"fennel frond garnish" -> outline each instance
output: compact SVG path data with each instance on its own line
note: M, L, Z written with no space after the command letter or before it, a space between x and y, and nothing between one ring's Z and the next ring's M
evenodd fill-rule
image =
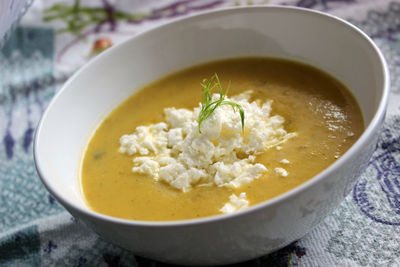
M230 85L230 80L227 88L224 93L220 81L217 74L215 74L209 79L204 79L201 84L203 91L202 93L201 110L198 117L198 122L199 132L201 133L200 127L203 122L214 112L217 107L224 105L230 105L233 109L234 112L239 111L241 119L242 131L244 130L244 111L242 107L238 104L232 101L224 100L228 93ZM212 101L212 90L216 88L219 92L219 99Z

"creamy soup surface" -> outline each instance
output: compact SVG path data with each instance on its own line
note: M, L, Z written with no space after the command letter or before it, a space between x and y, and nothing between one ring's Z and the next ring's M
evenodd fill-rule
M81 170L81 180L82 190L88 206L95 211L115 217L136 220L156 221L179 220L222 214L220 210L228 200L230 195L245 192L250 205L273 198L303 183L325 169L346 151L358 138L364 129L362 116L358 105L345 86L330 76L315 68L298 63L283 60L263 58L240 58L209 63L183 70L156 81L133 95L120 105L102 122L93 135L84 154ZM121 135L133 133L137 126L153 124L164 120L163 109L168 107L185 108L191 109L199 105L201 98L200 82L217 72L224 87L231 81L229 96L249 90L253 90L252 99L272 100L272 114L278 114L285 119L284 128L289 132L296 132L297 136L276 147L256 156L256 161L265 165L269 169L261 177L238 188L232 188L212 186L204 187L196 187L184 193L163 182L157 182L151 177L132 172L132 156L119 152ZM285 169L289 174L284 177L273 170L278 167ZM283 165L282 159L289 161Z

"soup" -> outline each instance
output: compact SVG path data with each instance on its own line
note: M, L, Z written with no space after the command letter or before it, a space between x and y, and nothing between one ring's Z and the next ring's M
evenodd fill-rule
M253 205L277 196L303 183L325 169L344 153L358 138L364 129L362 115L356 102L345 86L324 72L306 65L285 60L265 58L241 58L213 62L193 67L165 77L143 88L117 107L98 127L87 146L82 162L81 173L82 191L88 206L95 211L112 216L126 219L154 221L181 220L221 214L229 201L236 203L245 197L246 204ZM219 186L214 184L203 186L189 185L189 187L179 188L143 173L132 171L136 155L121 153L120 136L133 133L138 126L155 125L166 120L164 109L172 107L190 109L200 106L202 92L199 83L205 78L212 77L216 72L222 84L227 85L230 80L229 96L239 95L251 90L249 101L270 103L270 116L276 118L283 118L282 126L287 134L264 151L254 154L254 162L252 166L261 164L267 170L251 181L235 186ZM250 130L248 124L244 119L243 136Z

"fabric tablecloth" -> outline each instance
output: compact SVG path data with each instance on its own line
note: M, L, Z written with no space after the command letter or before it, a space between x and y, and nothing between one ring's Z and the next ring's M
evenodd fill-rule
M168 266L164 264L136 256L132 253L105 241L72 216L49 194L41 183L34 167L32 151L33 133L42 113L54 94L70 75L97 53L111 44L116 44L142 31L178 18L209 10L240 5L272 4L291 5L320 10L343 18L358 26L370 36L381 49L389 65L391 74L391 95L385 125L375 152L368 166L342 204L316 228L301 239L278 251L255 260L235 265L244 266L400 266L400 1L324 0L281 0L259 1L197 0L92 0L72 1L36 0L0 50L0 266Z

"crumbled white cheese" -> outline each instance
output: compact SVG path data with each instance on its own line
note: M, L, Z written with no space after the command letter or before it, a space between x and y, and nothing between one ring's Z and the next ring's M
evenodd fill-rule
M243 192L239 194L239 197L238 197L234 194L232 194L229 198L229 202L228 202L219 210L223 213L227 214L231 213L247 208L249 204L249 202L247 199L246 194L247 193Z
M137 127L135 132L129 135L123 135L120 140L120 152L135 156L133 160L134 166L131 171L151 176L156 180L163 181L176 188L185 192L196 186L213 185L231 187L238 187L260 177L267 169L263 164L255 163L255 155L259 154L272 147L276 147L297 134L287 133L283 127L284 118L278 115L270 116L272 100L263 103L259 101L249 102L251 91L230 98L226 98L227 101L231 100L241 105L245 114L245 128L243 133L239 113L233 111L232 107L228 105L219 106L201 125L201 134L199 131L197 118L200 111L200 106L192 110L169 108L164 109L165 122ZM218 99L220 95L214 94L214 100Z
M276 169L275 167L275 172L279 175L283 177L289 176L288 175L287 169L286 171L284 168L277 167Z
M285 158L281 160L280 163L284 164L288 164L291 162Z
M280 146L276 146L276 150L281 150L283 148Z

